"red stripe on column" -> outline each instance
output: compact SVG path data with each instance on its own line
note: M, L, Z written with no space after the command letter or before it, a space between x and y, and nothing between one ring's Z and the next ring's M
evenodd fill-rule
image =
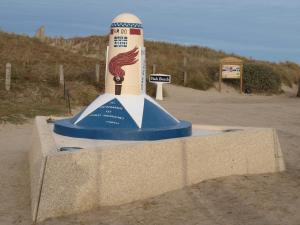
M141 34L140 29L130 29L130 34L133 35L140 35Z

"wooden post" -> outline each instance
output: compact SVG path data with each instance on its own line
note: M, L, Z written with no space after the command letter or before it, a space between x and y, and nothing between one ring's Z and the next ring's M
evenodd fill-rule
M100 59L100 47L98 44L96 47L96 57L99 61ZM104 58L105 60L105 57Z
M96 82L99 83L100 79L100 65L98 64L96 64Z
M11 83L11 65L12 64L8 63L6 65L6 74L5 83L5 87L6 91L10 91Z
M66 86L64 81L63 87L64 99L66 99Z
M59 85L62 86L64 85L64 72L63 65L59 65Z
M70 98L69 90L66 90L66 96L67 94L66 102L68 109L69 114L72 115L71 107Z
M188 85L187 84L187 60L186 56L184 56L183 61L183 65L184 73L183 71L184 81L184 86Z
M155 74L156 72L156 64L153 64L152 69L152 74Z
M243 64L240 64L240 93L243 94Z
M298 90L297 97L300 97L300 79L299 77L298 84Z
M221 62L219 72L219 92L221 92L221 88L222 78L222 69L223 65Z

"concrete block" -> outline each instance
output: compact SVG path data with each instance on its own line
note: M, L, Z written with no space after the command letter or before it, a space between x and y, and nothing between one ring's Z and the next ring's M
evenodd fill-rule
M33 221L41 221L47 218L82 212L96 207L118 205L155 196L170 191L182 188L209 179L225 176L279 172L285 169L283 158L276 131L271 128L224 127L193 125L193 136L189 137L155 141L143 141L137 142L86 140L60 136L53 133L51 125L46 123L46 117L36 117L32 148L30 152L31 193L32 215ZM81 147L82 149L67 151L58 151L62 147ZM234 130L231 132L223 132L226 130Z

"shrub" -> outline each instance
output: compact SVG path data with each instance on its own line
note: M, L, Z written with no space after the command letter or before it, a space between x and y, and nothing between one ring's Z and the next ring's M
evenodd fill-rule
M200 73L196 74L198 75L193 74L188 77L188 79L187 86L192 88L202 90L206 90L212 87L212 81L209 77L204 75Z
M254 92L280 93L281 88L281 82L280 75L270 66L266 64L259 63L253 62L248 63L244 64L244 86L245 88L249 88Z
M298 80L300 77L300 66L295 63L290 62L286 61L288 62L280 62L282 63L272 65L280 75L280 76L282 83L286 84L287 86L292 87L293 84L297 84Z

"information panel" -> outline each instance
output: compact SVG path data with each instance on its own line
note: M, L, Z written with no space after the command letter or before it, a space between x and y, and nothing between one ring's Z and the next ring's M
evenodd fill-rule
M233 79L239 79L241 75L241 69L240 65L222 65L222 78Z

